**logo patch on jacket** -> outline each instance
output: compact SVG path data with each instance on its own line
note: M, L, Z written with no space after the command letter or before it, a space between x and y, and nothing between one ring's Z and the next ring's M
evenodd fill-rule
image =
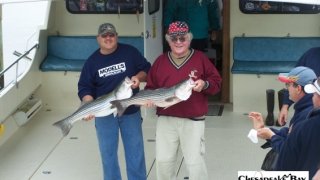
M100 77L107 77L113 75L122 73L126 71L126 67L124 62L121 63L112 65L98 70L99 76Z

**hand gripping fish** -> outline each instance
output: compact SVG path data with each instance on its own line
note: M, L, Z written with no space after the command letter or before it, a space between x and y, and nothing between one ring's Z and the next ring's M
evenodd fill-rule
M90 102L86 103L81 106L73 113L69 116L61 120L54 123L53 125L58 127L61 128L63 135L66 136L69 132L75 122L82 120L89 115L93 115L96 117L100 117L109 115L113 113L115 117L116 115L116 108L113 107L110 103L110 101L118 99L123 99L128 98L132 96L132 92L131 85L133 84L131 80L127 77L126 77L118 87L113 91Z
M142 90L135 95L130 98L120 100L116 100L109 102L117 108L118 116L122 115L128 106L132 105L144 105L148 102L151 101L155 106L167 108L182 101L186 100L190 97L192 93L192 89L195 85L195 84L191 77L169 88L161 88L153 90Z

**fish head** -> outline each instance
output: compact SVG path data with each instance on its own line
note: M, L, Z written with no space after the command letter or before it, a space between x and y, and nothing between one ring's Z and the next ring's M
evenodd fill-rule
M182 82L176 85L175 92L175 96L181 100L185 101L186 100L191 96L193 87L195 87L195 83L193 79L192 78L188 78L190 79L185 80Z
M133 83L130 79L129 77L126 77L122 82L115 92L115 98L118 100L129 98L132 96L133 92L131 86Z

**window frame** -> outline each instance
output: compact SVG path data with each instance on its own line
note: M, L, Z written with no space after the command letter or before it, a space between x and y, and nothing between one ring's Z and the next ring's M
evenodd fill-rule
M103 4L104 5L99 7L103 7L105 9L97 10L89 10L91 9L84 10L80 10L80 2L83 1L86 3L88 3L88 1L94 1L92 0L66 0L66 7L67 11L73 14L137 14L137 11L139 14L143 13L144 6L143 4L143 0L130 0L132 1L136 1L138 5L136 8L125 9L121 9L121 7L116 9L117 8L107 8L107 4L109 0L100 0L101 5ZM116 2L119 0L115 0ZM95 0L98 1L100 1L99 0ZM129 5L131 4L129 3L128 3ZM97 7L98 6L94 7L97 8Z

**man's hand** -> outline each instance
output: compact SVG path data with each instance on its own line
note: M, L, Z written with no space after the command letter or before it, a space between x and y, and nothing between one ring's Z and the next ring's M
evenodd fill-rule
M193 90L197 92L200 92L204 89L205 83L206 82L200 79L199 79L195 81L195 87L193 87Z
M93 101L95 99L90 95L85 95L82 99L81 106L86 103ZM89 115L85 117L84 116L83 120L88 121L92 120L96 117L93 115Z
M312 180L320 180L320 169L318 169L316 173L313 177Z
M250 112L248 116L251 120L252 120L254 129L257 130L263 128L264 128L264 121L261 113L257 112Z
M156 107L154 103L152 102L154 101L149 100L148 99L144 105L145 106L149 108L151 108Z
M83 118L84 121L88 121L96 119L95 118L95 116L90 114L90 115L87 116Z
M284 126L286 124L288 117L288 111L289 105L285 104L283 104L281 108L280 112L278 116L278 123L282 126Z
M138 88L140 84L140 81L138 77L137 76L133 76L132 75L131 80L133 83L131 86L132 89Z
M257 132L257 136L262 139L271 139L272 136L276 134L272 131L271 130L270 128L260 128L262 129L258 129Z

